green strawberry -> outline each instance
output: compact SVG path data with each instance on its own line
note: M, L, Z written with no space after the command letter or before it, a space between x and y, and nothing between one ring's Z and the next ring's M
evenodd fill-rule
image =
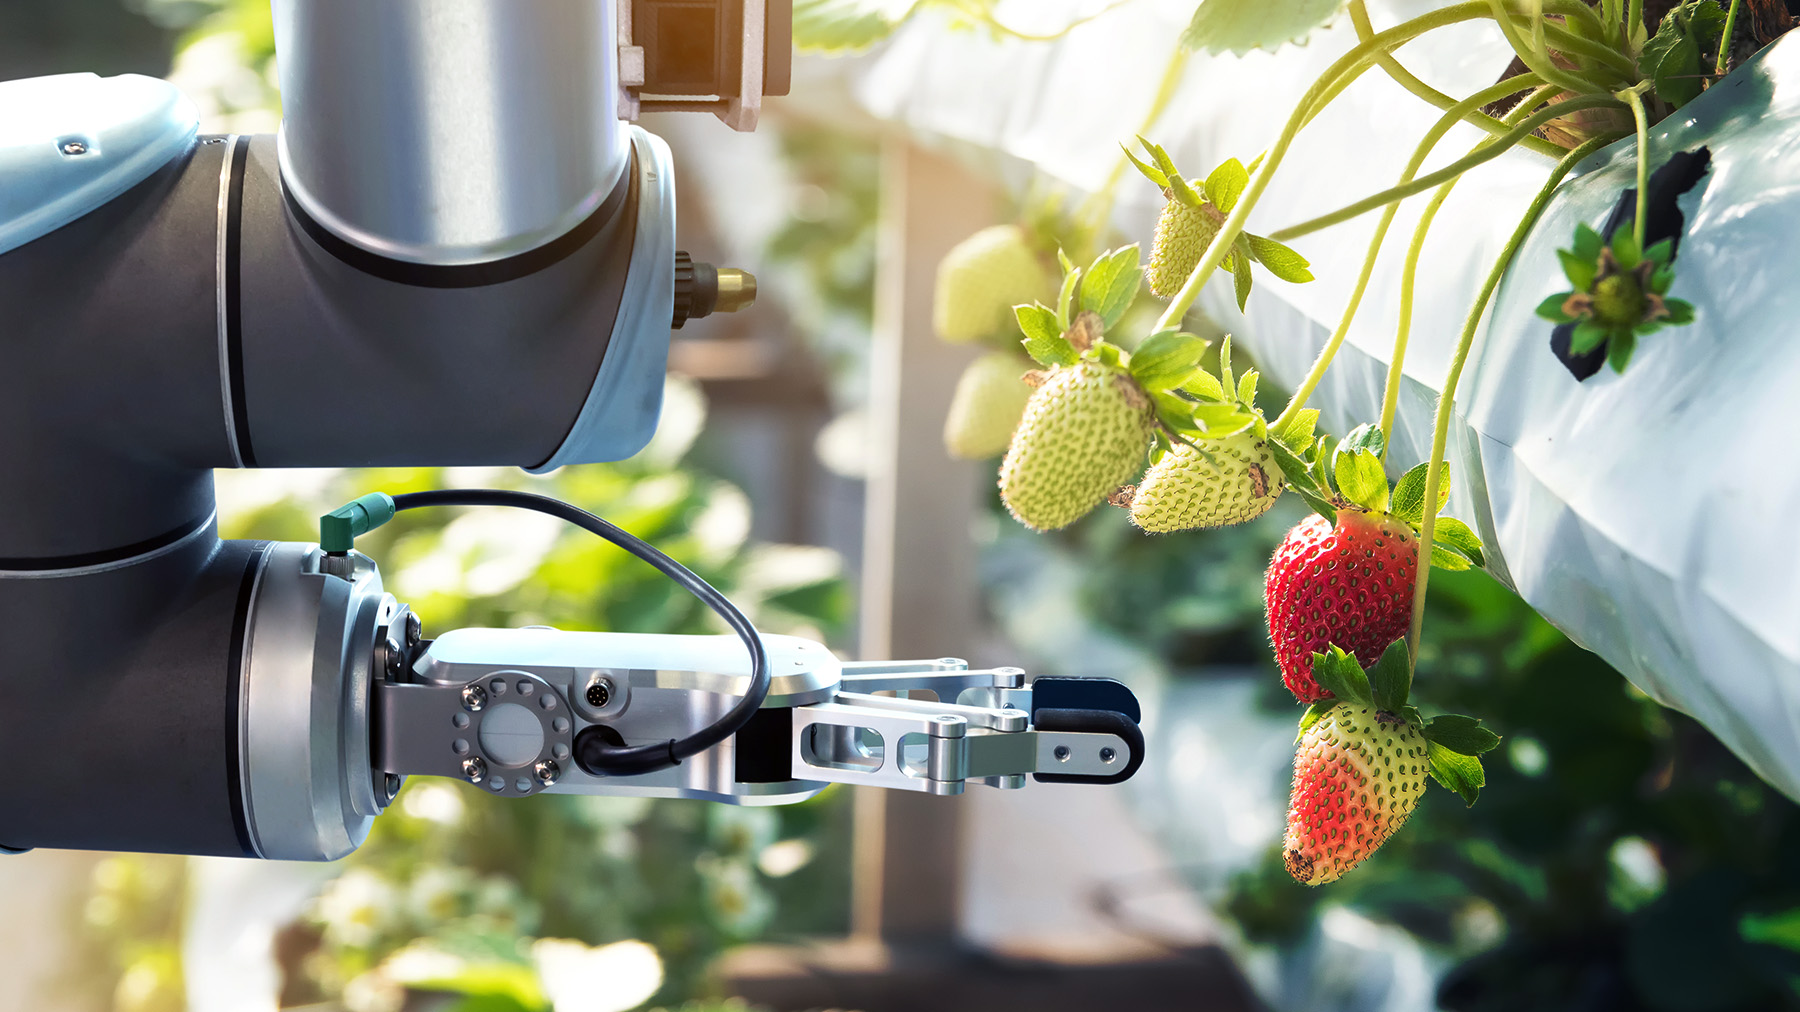
M999 480L1002 497L1012 515L1026 526L1039 531L1060 529L1085 515L1134 474L1142 462L1156 424L1156 414L1147 395L1126 370L1094 359L1085 359L1054 369L1030 398L1003 461Z
M1161 189L1166 203L1157 223L1147 277L1152 294L1162 298L1174 298L1184 286L1249 183L1249 170L1234 157L1221 164L1205 180L1184 178L1163 148L1139 137L1152 162L1144 162L1128 149L1125 153L1138 170ZM1242 231L1224 252L1218 268L1234 274L1238 307L1243 310L1251 287L1251 263L1261 263L1277 277L1297 284L1313 280L1308 261L1283 243Z
M1165 188L1166 203L1156 225L1150 261L1146 275L1152 294L1165 299L1174 298L1199 263L1202 254L1217 234L1226 214L1202 197L1197 205L1184 202L1179 192Z
M934 295L934 327L939 337L948 342L965 343L1006 333L1014 325L1014 305L1042 299L1057 291L1056 281L1044 262L1039 259L1024 229L1014 225L998 225L981 230L956 245L939 264Z
M1284 847L1285 864L1292 878L1304 885L1318 885L1335 881L1381 846L1407 819L1423 794L1428 768L1428 741L1404 716L1368 706L1345 704L1335 705L1304 731L1296 757Z
M1222 439L1195 439L1193 445L1177 444L1152 467L1132 495L1131 510L1132 520L1145 532L1164 533L1188 529L1220 527L1246 522L1266 512L1280 495L1282 474L1263 439L1258 439L1254 426Z
M949 455L962 459L981 460L998 455L1005 451L1031 397L1032 389L1022 376L1030 366L1016 354L1009 352L992 352L979 357L967 367L957 384L945 421L944 442Z

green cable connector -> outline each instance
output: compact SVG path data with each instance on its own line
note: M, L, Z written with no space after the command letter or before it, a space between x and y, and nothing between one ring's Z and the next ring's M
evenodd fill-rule
M396 510L394 499L385 493L375 492L363 496L320 517L319 526L321 548L327 553L342 554L352 550L357 537L383 525L395 516Z

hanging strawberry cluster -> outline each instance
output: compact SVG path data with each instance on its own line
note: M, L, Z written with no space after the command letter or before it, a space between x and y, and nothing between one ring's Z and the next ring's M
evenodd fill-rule
M1272 647L1285 685L1308 710L1301 721L1286 839L1287 868L1307 885L1333 881L1361 861L1405 822L1430 778L1473 803L1484 781L1480 759L1500 739L1471 716L1423 714L1410 698L1430 569L1485 567L1484 546L1468 524L1441 514L1449 499L1447 446L1456 388L1486 307L1521 243L1573 166L1615 140L1635 136L1637 184L1599 231L1583 223L1560 258L1571 287L1544 300L1537 312L1557 325L1550 345L1579 381L1598 369L1599 356L1623 374L1645 334L1691 322L1695 309L1672 295L1681 222L1678 208L1649 221L1652 199L1667 209L1706 172L1706 151L1675 153L1651 179L1648 124L1691 100L1730 68L1737 1L1681 0L1651 32L1638 0L1484 0L1450 4L1377 32L1362 0L1348 0L1358 43L1329 66L1302 98L1267 151L1247 164L1228 158L1204 179L1184 177L1165 148L1138 137L1144 156L1125 149L1125 161L1160 189L1163 200L1146 271L1135 245L1107 252L1081 270L1060 254L1062 284L1053 306L1022 299L1014 312L1025 352L1043 368L1023 374L1029 396L1012 391L1001 414L1015 419L1000 468L1001 497L1017 520L1035 530L1058 530L1107 501L1129 510L1133 524L1149 534L1231 525L1261 516L1289 489L1315 511L1285 536L1266 571L1265 600ZM1464 173L1518 146L1555 159L1545 181L1477 291L1456 342L1435 414L1428 457L1389 482L1386 437L1393 429L1420 253L1438 210ZM1343 315L1283 412L1270 422L1256 406L1257 373L1233 373L1229 337L1220 344L1217 371L1201 368L1208 344L1180 327L1214 272L1231 273L1236 306L1246 309L1255 264L1288 284L1313 280L1308 261L1283 243L1379 209L1381 213ZM1360 75L1376 67L1441 110L1393 187L1267 235L1247 231L1248 218L1299 132ZM1305 407L1351 328L1400 201L1429 191L1401 269L1399 318L1380 419L1337 439L1317 432L1319 412ZM1497 23L1524 69L1460 100L1440 94L1410 74L1394 54L1421 35L1480 18ZM1239 51L1303 38L1337 3L1264 11L1251 0L1207 0L1183 37L1184 47ZM1465 122L1484 134L1468 153L1427 171L1438 141ZM1168 305L1152 325L1123 323L1141 277ZM1170 68L1151 123L1179 78L1180 57Z

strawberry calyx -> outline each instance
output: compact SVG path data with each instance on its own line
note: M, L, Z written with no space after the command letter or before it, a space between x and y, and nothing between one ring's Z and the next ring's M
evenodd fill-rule
M1365 671L1353 656L1332 644L1325 653L1313 653L1313 677L1332 697L1312 704L1301 717L1296 740L1340 703L1375 707L1378 721L1408 724L1417 729L1428 742L1429 775L1441 786L1459 794L1472 807L1486 781L1479 756L1495 748L1502 739L1477 718L1459 714L1440 714L1426 719L1410 699L1413 666L1403 637L1389 644L1376 664Z
M1621 374L1629 363L1637 338L1666 326L1680 326L1694 321L1693 305L1666 296L1674 281L1674 242L1667 238L1642 250L1630 226L1619 226L1608 241L1585 223L1577 225L1571 249L1556 251L1572 289L1548 297L1536 308L1537 315L1558 324L1575 324L1568 349L1572 355L1585 355L1604 348L1613 370Z
M1340 442L1328 434L1313 436L1318 410L1306 408L1272 436L1269 445L1289 487L1326 519L1335 523L1340 510L1352 510L1370 515L1374 519L1394 518L1408 525L1416 537L1425 515L1424 495L1429 465L1421 463L1408 470L1390 487L1381 458L1386 439L1378 425L1361 424ZM1432 567L1454 571L1486 566L1483 545L1472 529L1460 519L1441 515L1449 497L1451 473L1447 467L1440 474L1431 558Z
M1166 200L1200 210L1213 220L1215 227L1221 225L1249 184L1250 172L1238 158L1231 158L1220 164L1204 179L1184 177L1163 147L1138 136L1138 140L1150 157L1148 163L1123 145L1123 152L1134 167L1161 190ZM1234 275L1235 293L1240 311L1244 309L1252 284L1251 263L1261 264L1277 277L1293 284L1313 281L1309 261L1288 246L1263 236L1242 232L1219 264L1220 268Z
M1217 388L1221 397L1225 388L1201 369L1201 361L1211 343L1196 335L1173 328L1148 336L1133 353L1106 339L1106 332L1121 319L1138 293L1142 275L1140 246L1136 244L1102 252L1087 268L1077 267L1059 252L1064 277L1056 309L1033 303L1014 307L1026 351L1038 364L1052 370L1091 361L1116 372L1129 398L1143 398L1154 407L1157 423L1152 451L1157 457L1175 441L1187 442L1195 436L1229 435L1251 424L1261 424L1261 414L1246 413L1235 399L1224 413L1206 414L1199 397L1186 392L1187 384L1198 383L1203 394ZM1232 392L1246 399L1254 398L1256 375L1249 372ZM1208 419L1224 423L1225 430L1216 432ZM1228 350L1223 360L1229 376ZM1212 380L1210 387L1196 377Z

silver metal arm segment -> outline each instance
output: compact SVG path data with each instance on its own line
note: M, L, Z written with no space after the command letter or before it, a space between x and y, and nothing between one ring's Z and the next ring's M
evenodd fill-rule
M1143 759L1136 701L1123 685L1108 679L1028 679L1019 668L970 669L962 659L842 663L820 644L788 636L764 635L774 679L757 718L734 737L678 766L634 777L599 776L580 767L577 737L588 728L630 744L679 738L718 719L749 685L749 660L736 637L572 632L538 627L514 630L460 629L408 649L404 636L378 636L388 679L377 682L373 705L376 766L387 774L459 777L511 798L547 792L701 798L747 805L790 803L812 796L831 782L957 795L972 781L1004 789L1022 788L1028 774L1046 780L1109 783L1127 779Z

